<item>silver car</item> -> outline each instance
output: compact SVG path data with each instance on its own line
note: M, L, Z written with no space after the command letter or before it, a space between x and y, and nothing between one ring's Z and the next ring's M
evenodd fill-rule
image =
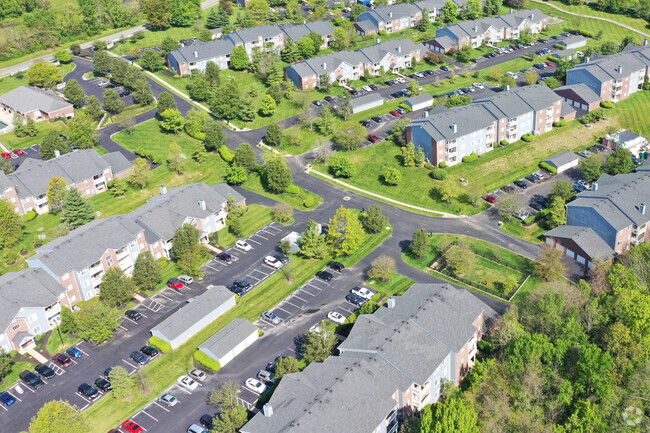
M282 320L281 318L272 312L266 311L262 313L262 319L274 325L275 325L279 324Z
M173 395L166 393L164 393L158 397L158 401L163 404L169 407L173 407L174 406L179 402Z

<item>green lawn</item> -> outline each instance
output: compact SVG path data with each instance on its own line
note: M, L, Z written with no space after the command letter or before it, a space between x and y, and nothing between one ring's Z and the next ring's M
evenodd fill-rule
M7 389L15 383L19 381L19 375L22 371L27 370L34 370L35 364L25 361L20 361L13 364L11 370L7 376L0 382L0 391L3 391Z
M629 129L639 134L647 137L650 133L650 116L647 116L648 107L650 107L650 91L642 91L634 94L623 101L616 103L611 110L606 111L607 116L611 118L610 122L616 122L618 127ZM613 126L611 130L616 130Z
M189 39L198 36L198 32L192 27L170 27L169 29L160 31L148 30L144 32L144 38L137 40L130 38L116 44L110 51L121 56L128 54L132 48L145 48L159 46L165 38L170 37L177 41L184 39Z
M378 292L380 291L385 293L389 296L400 296L416 282L404 276L394 273L388 282L383 282L372 279L366 280L366 286Z
M49 351L49 357L50 357L70 347L81 340L77 337L72 337L68 334L59 333L55 328L49 334L46 344L45 348L48 353ZM63 345L61 342L61 336L63 339ZM47 353L45 356L48 357Z
M322 198L316 194L301 187L298 188L300 192L296 194L288 193L288 192L277 194L271 193L266 191L258 173L251 173L247 181L242 184L242 187L275 200L283 202L288 204L295 208L303 210L312 210L318 207L322 202ZM304 203L307 201L313 203L308 208Z
M107 115L104 120L100 126L101 128L114 124L119 123L125 120L154 109L155 109L155 104L151 105L144 106L138 105L133 105L126 108L121 112L113 116Z
M26 71L20 79L15 76L7 76L0 79L0 95L8 92L18 87L28 85L29 81ZM69 63L58 66L59 72L63 78L75 68L75 63Z
M34 137L19 138L12 132L0 135L0 141L8 147L12 149L21 149L26 148L41 142L43 137L50 131L61 131L68 126L61 120L53 121L44 120L46 121L37 122L36 126L38 129L38 134Z
M507 233L533 243L538 243L538 244L543 242L543 235L547 230L541 227L537 224L535 224L530 227L526 227L518 220L514 219L509 222L503 222L503 225L501 227L503 231Z
M268 224L273 220L273 211L266 207L256 204L247 205L247 211L241 218L242 225L243 229L242 238L249 236ZM230 247L236 242L237 238L231 233L229 229L224 229L219 232L218 239L219 246Z

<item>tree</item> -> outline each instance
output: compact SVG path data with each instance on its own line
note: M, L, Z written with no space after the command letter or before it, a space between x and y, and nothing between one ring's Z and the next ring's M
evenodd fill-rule
M384 229L389 223L389 218L383 214L381 205L373 204L368 209L362 221L365 230L370 233L377 233Z
M285 43L285 48L281 52L281 58L283 62L288 63L293 63L294 61L299 60L301 55L297 45L292 38L288 37Z
M396 262L392 257L386 256L380 256L372 262L368 271L367 272L369 278L378 280L384 282L389 281L393 274L397 272Z
M191 225L187 223L177 229L173 241L173 245L170 252L175 259L181 271L189 275L195 276L199 274L200 266L203 261L205 253L205 247L200 242L200 231Z
M212 431L227 433L238 433L243 426L248 422L248 411L242 406L236 406L236 407L222 411L219 416L214 418L215 429Z
M393 126L392 130L393 132L392 138L395 143L399 146L403 146L407 144L406 141L406 130L408 125L412 120L408 118L400 118Z
M247 9L250 13L255 21L259 23L264 22L267 18L270 11L270 7L267 0L252 0L246 5Z
M140 79L135 82L134 88L134 99L137 104L144 106L149 105L153 103L155 99L149 83L146 79Z
M104 114L101 103L95 95L92 95L87 98L85 106L85 112L91 119L95 121L99 121Z
M429 235L426 229L422 228L415 231L411 242L409 246L409 250L413 256L417 257L421 261L431 249L431 245Z
M190 136L195 137L200 137L200 134L204 133L207 125L211 120L210 115L206 112L201 110L191 109L187 114L188 118L184 125L184 129Z
M315 221L311 220L308 223L308 227L306 231L302 233L302 237L299 241L300 253L307 258L314 258L321 259L327 255L327 247L325 235L321 234L318 225Z
M166 92L161 92L158 98L158 102L157 109L159 114L164 112L168 110L178 110L176 102L174 98L170 93Z
M163 59L160 53L155 50L151 49L143 52L139 62L142 67L146 70L150 71L155 72L162 69L164 65Z
M244 70L248 68L249 64L249 59L248 55L244 46L240 45L233 48L231 55L230 63L230 67L234 70Z
M468 20L472 20L480 18L482 14L483 10L483 5L480 0L468 0L466 4L464 5L462 13L464 19Z
M450 0L448 0L443 7L442 12L443 18L443 22L447 23L451 23L457 20L459 15L458 6L457 4Z
M525 82L530 85L536 84L539 78L539 76L536 71L535 71L531 69L525 72Z
M484 11L486 15L497 15L502 5L502 0L487 0L485 4Z
M293 213L293 207L285 203L276 203L273 209L273 214L276 221L284 223L289 221L292 217Z
M282 378L284 375L294 373L300 371L298 360L296 358L289 356L285 356L287 357L282 357L277 361L276 366L275 378L278 379Z
M401 172L397 168L386 166L383 171L383 176L385 184L396 186L401 182L402 178Z
M238 115L240 119L244 121L251 122L255 119L255 114L256 112L254 99L247 95L243 95L245 96L240 99L239 110Z
M109 373L108 379L111 383L112 389L111 393L113 397L118 400L123 400L131 396L134 386L134 381L128 374L127 370L121 366L114 366Z
M81 195L77 189L73 187L68 191L62 204L64 217L66 222L72 229L77 228L93 220L94 218L94 213L89 203L81 197Z
M113 307L117 307L125 304L132 298L135 291L135 284L131 278L125 275L123 270L119 267L111 267L105 272L100 285L100 294L99 299L106 305Z
M551 199L549 208L549 212L546 218L545 222L549 229L554 228L566 223L566 214L565 201L560 197L556 196Z
M334 112L330 105L326 105L322 110L318 118L314 121L314 125L320 133L324 135L329 135L335 130L333 129L335 120Z
M563 276L567 273L567 268L563 261L564 254L559 250L549 245L544 245L541 253L537 261L533 265L533 274L538 277L546 281L552 281L558 276Z
M215 388L211 390L209 398L209 404L216 405L225 410L230 410L238 406L238 395L240 391L240 386L237 382L230 380L222 384L219 388Z
M7 158L0 158L0 171L1 171L6 175L10 174L14 172L15 172L16 168L11 160ZM41 147L42 149L42 144Z
M326 92L330 90L332 86L331 76L327 73L324 73L319 76L319 88L320 88L326 91Z
M178 109L168 109L160 114L161 119L160 124L161 128L169 132L176 134L182 130L184 125L185 120Z
M113 332L119 325L121 321L115 316L117 311L101 302L87 304L79 311L75 313L75 324L77 328L77 336L96 344L104 342L110 338Z
M346 150L355 150L363 143L366 138L366 131L362 124L351 121L342 124L335 134L335 140L340 146Z
M205 80L212 86L216 88L221 84L220 70L218 65L214 61L209 61L206 63L205 74Z
M244 168L250 172L256 169L257 164L256 160L256 156L253 149L251 145L247 143L241 143L237 148L234 153L234 163Z
M331 251L338 256L346 256L357 250L360 246L364 236L363 228L356 213L347 208L339 207L334 216L329 222L329 226L326 239Z
M7 248L16 244L23 236L22 230L24 223L20 216L16 212L13 205L4 199L0 199L0 224L2 225L2 229L0 232L0 248Z
M56 212L60 211L62 209L63 203L67 193L67 188L68 184L65 180L59 177L53 177L49 182L47 195L48 201L48 205L51 211Z
M107 51L102 50L96 52L93 57L93 69L95 73L102 75L106 75L110 71L112 66L115 60L109 55Z
M630 173L630 168L633 167L632 156L631 152L627 149L623 147L619 147L607 158L605 166L605 172L612 176L618 174Z
M118 178L114 178L109 184L109 188L114 197L123 197L127 190L128 186L125 180Z
M161 46L161 50L163 55L180 48L180 44L175 40L171 37L167 37L162 41Z
M422 17L418 23L417 22L416 28L421 32L425 32L428 30L430 23L430 13L428 9L424 8L423 10L422 8Z
M68 143L80 149L87 149L92 147L98 143L99 137L95 132L95 120L89 116L84 114L81 114L68 121Z
M604 158L602 154L592 154L587 158L580 162L580 167L582 174L587 180L592 182L597 180L602 174L604 169Z
M142 190L146 186L149 181L150 177L149 165L146 159L142 158L137 158L133 163L132 172L129 178L129 183L135 186L139 186Z
M31 420L29 426L30 433L85 433L90 431L90 426L84 414L78 410L75 406L70 405L67 401L57 400L53 400L44 404L43 406Z
M172 143L170 146L170 152L167 159L168 168L178 174L182 174L183 170L185 166L185 157L182 153L181 147L176 143Z
M474 257L465 245L460 244L451 248L444 252L442 256L445 266L456 275L464 275L472 266Z
M350 15L350 19L353 21L358 21L360 15L366 11L366 9L363 5L359 3L356 3L352 5Z
M553 197L560 197L566 202L570 201L575 195L575 191L573 190L573 186L569 183L565 181L558 181L552 186L550 195L552 200Z
M499 216L504 219L511 220L514 212L519 211L520 205L515 194L513 193L509 193L504 196L500 198L494 206Z
M277 123L273 123L268 126L266 134L264 138L265 143L270 146L277 146L281 143L282 137L282 131L280 127Z
M208 152L206 151L204 143L199 143L196 147L192 155L192 158L196 161L200 163L204 163L207 159L208 155Z
M120 97L115 89L105 89L103 96L104 101L103 106L104 110L112 115L120 113L124 108L124 102Z
M165 30L171 26L172 12L171 13L172 5L170 0L145 0L143 4L143 9L148 19L150 28L156 30Z
M293 177L291 171L287 166L285 160L282 156L274 154L267 158L267 164L264 171L264 178L266 183L266 187L270 192L278 194L285 191L287 187L292 183Z
M305 341L301 347L303 354L303 356L307 363L318 362L323 362L331 355L332 355L338 341L328 321L322 321L319 325L319 331L308 331L305 335Z
M54 150L58 150L60 154L64 154L69 152L70 148L57 131L49 131L43 138L40 145L39 152L44 160L48 160L54 158L56 155Z
M340 116L343 120L348 121L352 117L353 113L353 108L354 110L351 94L348 92L344 92L339 96L340 102L340 107L338 111Z
M560 85L557 79L557 78L550 76L552 77L548 77L544 83L545 84L551 89L555 89L556 88Z
M61 63L66 64L71 62L73 58L73 54L64 48L61 48L54 52L54 58Z
M442 402L425 407L422 417L423 423L420 430L435 433L443 433L447 432L466 433L479 433L479 426L478 415L472 404L460 397L451 397ZM431 423L425 427L426 420L431 420ZM425 414L430 411L431 415Z
M336 177L343 177L348 178L352 176L356 173L356 168L352 162L347 156L343 155L337 155L329 159L329 170L332 175Z
M58 84L62 82L62 78L57 67L53 64L48 62L38 61L31 65L27 72L29 80L29 85L49 89L53 88Z
M299 54L301 59L308 59L312 57L316 54L316 49L313 40L307 36L304 36L298 40L297 45L297 50Z
M259 112L263 116L268 117L274 114L277 107L275 101L271 96L267 94L263 98L260 104Z
M81 86L76 79L71 79L67 82L64 94L66 100L73 104L75 108L79 108L83 106L86 99L86 94L84 90Z
M418 81L414 79L412 79L408 81L407 85L407 89L410 93L413 96L421 94L420 90L420 86Z
M215 122L210 122L206 125L205 132L205 137L204 142L205 146L208 151L214 151L216 150L227 141L227 137L222 127L219 123Z
M214 29L222 27L221 24L220 16L221 8L212 8L209 13L206 20L206 27L209 29Z
M244 183L248 178L248 171L243 167L235 163L227 167L225 171L225 178L228 184L235 185L240 185Z
M74 320L74 316L70 308L63 306L60 313L61 321L59 325L59 330L64 334L69 334L77 331L76 325Z
M4 348L0 348L0 380L4 379L11 371L14 363L12 359L6 352Z

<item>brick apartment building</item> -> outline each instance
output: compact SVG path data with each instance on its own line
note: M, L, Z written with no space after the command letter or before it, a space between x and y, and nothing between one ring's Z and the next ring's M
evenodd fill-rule
M25 121L30 118L36 121L46 120L58 118L72 118L75 114L73 105L56 95L55 91L42 89L31 86L21 86L0 96L0 120L11 125L15 115L20 115Z

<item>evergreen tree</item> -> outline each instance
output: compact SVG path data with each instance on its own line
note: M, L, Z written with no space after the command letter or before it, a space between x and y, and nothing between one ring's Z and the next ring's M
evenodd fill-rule
M88 116L95 121L99 121L104 114L101 103L95 95L92 95L87 98L85 107L85 111Z
M249 97L241 98L241 102L239 108L239 118L244 121L253 121L255 118L255 111L254 103L253 99Z
M234 163L244 168L249 172L254 170L257 166L255 153L251 145L247 143L241 143L237 148L234 153Z
M209 103L211 111L218 117L229 120L236 118L238 116L241 104L241 98L236 84L232 81L225 81L216 90L212 98Z
M484 9L486 15L497 15L502 5L502 0L486 0L485 6Z
M409 250L413 256L421 260L424 258L431 248L430 242L429 235L426 229L422 228L415 231L413 238L409 246Z
M2 226L2 230L0 230L0 248L7 248L16 244L23 236L22 227L23 229L23 221L15 210L13 205L4 199L0 199L0 225Z
M267 117L272 116L275 112L277 107L275 102L273 98L269 95L265 95L261 102L260 106L259 111L261 115Z
M201 163L205 162L207 159L208 154L205 147L204 143L199 143L193 153L192 156L193 159L198 162Z
M215 29L221 27L219 17L220 12L223 8L212 8L209 13L206 20L206 27L209 29Z
M282 156L278 155L273 155L268 158L265 173L266 188L271 192L276 194L284 192L293 180L291 170L287 167L286 162Z
M300 252L304 257L310 258L323 259L327 254L327 247L325 235L321 234L318 225L315 221L311 220L308 223L308 229L302 233L302 236L299 242Z
M451 23L457 20L459 15L458 5L451 0L447 0L447 1L443 7L442 12L442 18L445 23Z
M149 105L153 103L155 99L149 83L146 79L137 80L134 86L134 99L137 104L144 106Z
M137 287L142 289L151 290L155 289L158 284L162 282L162 266L153 256L148 250L143 253L139 254L134 266L133 281Z
M73 312L67 306L63 306L60 313L61 323L60 321L59 329L63 334L67 334L71 333L76 332L77 328L74 319Z
M205 148L209 151L215 151L228 140L222 126L216 122L210 122L206 125L205 132L205 141L204 139Z
M244 46L240 45L233 48L231 55L230 62L230 67L234 70L246 70L249 66L249 59L248 55Z
M300 58L300 54L298 48L296 44L292 38L288 37L285 43L285 48L281 52L281 59L286 63L292 63Z
M378 233L386 227L389 223L389 218L383 214L381 205L374 204L369 207L363 220L363 225L365 230L371 233Z
M246 181L248 177L248 172L246 169L235 163L226 168L225 175L226 180L228 184L235 185L240 185Z
M44 160L48 160L55 157L55 150L58 150L62 154L68 153L70 151L70 147L68 145L60 135L57 131L49 131L43 138L40 145L39 152Z
M205 79L209 84L215 88L221 84L220 69L216 63L212 61L208 61L206 65L205 74Z
M162 54L166 54L179 48L180 48L180 44L174 39L171 37L167 37L162 41L161 46L161 48Z
M64 93L66 100L73 104L75 108L79 108L83 106L86 98L85 92L83 88L76 79L72 79L67 82L66 87Z
M429 10L425 8L422 11L422 17L416 26L418 30L422 32L426 32L430 24L430 21Z
M282 135L282 131L280 127L277 123L273 123L268 126L266 134L264 140L267 145L273 146L277 146L281 143Z
M176 102L174 98L170 93L166 92L161 92L158 98L158 106L157 104L158 115L169 109L178 110Z
M81 195L76 188L71 188L66 195L63 204L63 211L66 222L73 229L81 226L93 220L94 218L94 213L89 203L81 197Z
M124 274L124 271L119 267L115 266L108 269L102 278L102 281L100 285L100 293L99 297L101 302L110 307L117 307L125 304L132 298L135 291L135 285L132 279Z
M565 201L561 197L557 196L552 198L549 208L549 212L545 221L545 222L549 229L552 229L566 223L566 214Z

